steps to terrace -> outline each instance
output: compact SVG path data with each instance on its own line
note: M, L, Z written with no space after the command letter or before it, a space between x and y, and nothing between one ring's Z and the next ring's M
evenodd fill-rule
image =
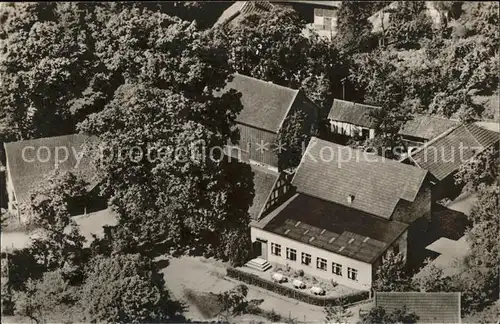
M256 258L247 262L245 265L250 268L264 272L268 270L272 267L270 263L266 260L262 258Z

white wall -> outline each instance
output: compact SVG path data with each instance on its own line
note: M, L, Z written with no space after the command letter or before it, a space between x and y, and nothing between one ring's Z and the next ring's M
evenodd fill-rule
M267 260L271 263L284 265L288 264L292 269L301 269L306 273L313 276L323 278L328 280L332 279L340 284L357 289L366 290L371 289L372 279L372 265L367 263L356 260L290 239L284 237L273 233L268 232L258 228L251 227L251 237L252 243L258 239L267 241ZM297 261L286 260L286 248L288 247L297 250ZM316 268L317 256L327 260L327 272ZM271 254L271 243L281 244L281 257L277 256ZM332 261L342 265L342 276L338 276L332 273ZM301 255L302 251L311 255L311 264L308 266L301 264ZM358 270L358 280L354 281L348 278L348 267Z
M365 130L369 130L369 139L370 139L374 138L375 134L375 133L374 129L370 129L365 127L355 125L347 123L335 121L330 121L330 126L333 133L351 136L351 137L357 134L361 135L363 129Z

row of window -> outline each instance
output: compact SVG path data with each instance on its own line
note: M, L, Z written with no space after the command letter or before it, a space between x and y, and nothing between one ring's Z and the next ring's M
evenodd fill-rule
M292 261L297 261L297 251L294 249L286 247L286 259ZM319 257L316 257L316 268L327 272L327 260ZM301 264L308 266L310 266L312 262L312 258L310 254L303 252L301 254ZM282 249L280 244L271 243L271 254L281 257ZM347 277L352 280L358 280L358 270L353 268L347 267ZM339 276L343 276L342 269L342 265L334 262L332 262L332 273Z

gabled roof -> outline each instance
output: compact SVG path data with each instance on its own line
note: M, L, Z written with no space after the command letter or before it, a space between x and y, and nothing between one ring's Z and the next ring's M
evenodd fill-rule
M89 137L85 135L76 134L12 142L4 144L8 169L7 171L12 181L17 202L25 202L29 200L29 195L30 191L38 186L50 173L56 169L56 151L59 155L59 160L65 160L65 151L67 148L68 156L65 161L60 161L57 165L58 170L63 171L69 171L81 174L86 180L92 184L95 174L91 166L91 158L89 154L85 154L85 149L84 144L88 141L96 141L96 137Z
M399 134L403 136L408 136L420 138L427 140L431 140L441 134L453 127L456 127L459 123L458 121L449 119L431 116L423 115L415 115L412 119L407 121L401 128Z
M456 170L463 164L467 162L474 156L489 147L498 142L500 138L500 134L480 127L474 124L463 124L444 133L432 140L413 152L408 159L412 160L418 166L429 171L437 180L441 181Z
M253 13L257 13L257 14L270 11L272 10L273 6L269 1L236 1L235 3L226 9L218 19L214 26L230 23L237 23L245 15Z
M279 131L299 91L272 83L236 73L232 81L228 83L223 91L227 91L233 88L242 94L241 101L243 108L236 118L237 122L254 127L259 128L275 133Z
M262 228L267 231L299 241L337 254L368 263L372 263L406 230L407 225L399 222L381 219L370 214L320 199L301 194L296 194L262 220Z
M329 120L348 123L369 128L374 128L376 125L376 121L370 114L372 111L380 109L380 107L363 104L356 103L348 101L338 99L334 99L331 109L328 116Z
M275 184L279 177L279 173L270 170L264 167L252 164L251 165L252 170L254 173L253 181L254 185L254 197L252 206L248 210L250 215L252 219L258 219L262 213L266 203L268 200L271 194Z
M401 309L404 305L409 312L414 312L419 318L416 323L461 323L460 308L460 292L375 292L375 307L382 307L388 312L392 312L397 309Z
M295 173L292 183L296 187L298 192L339 204L384 218L389 220L399 200L413 201L420 189L427 174L427 171L370 153L326 141L313 137L310 142ZM354 196L352 203L348 202L348 195Z

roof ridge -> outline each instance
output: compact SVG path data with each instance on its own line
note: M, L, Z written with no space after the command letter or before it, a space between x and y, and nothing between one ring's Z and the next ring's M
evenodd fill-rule
M271 81L267 81L250 76L236 72L233 74L241 76L245 78L254 80L264 84L271 85L277 87L278 87L291 91L297 91L300 89L295 89L285 86L280 85L275 83Z
M285 120L288 116L292 107L296 100L299 92L301 91L297 89L296 91L295 89L295 93L287 109L285 114L285 118L282 119L280 123L278 128L278 132L280 131L283 126Z
M17 143L22 142L34 141L39 140L46 140L58 138L74 136L80 135L81 136L91 137L91 136L79 133L75 133L71 134L61 135L47 137L43 137L28 139L16 141L8 142L4 142L4 145L9 144Z

